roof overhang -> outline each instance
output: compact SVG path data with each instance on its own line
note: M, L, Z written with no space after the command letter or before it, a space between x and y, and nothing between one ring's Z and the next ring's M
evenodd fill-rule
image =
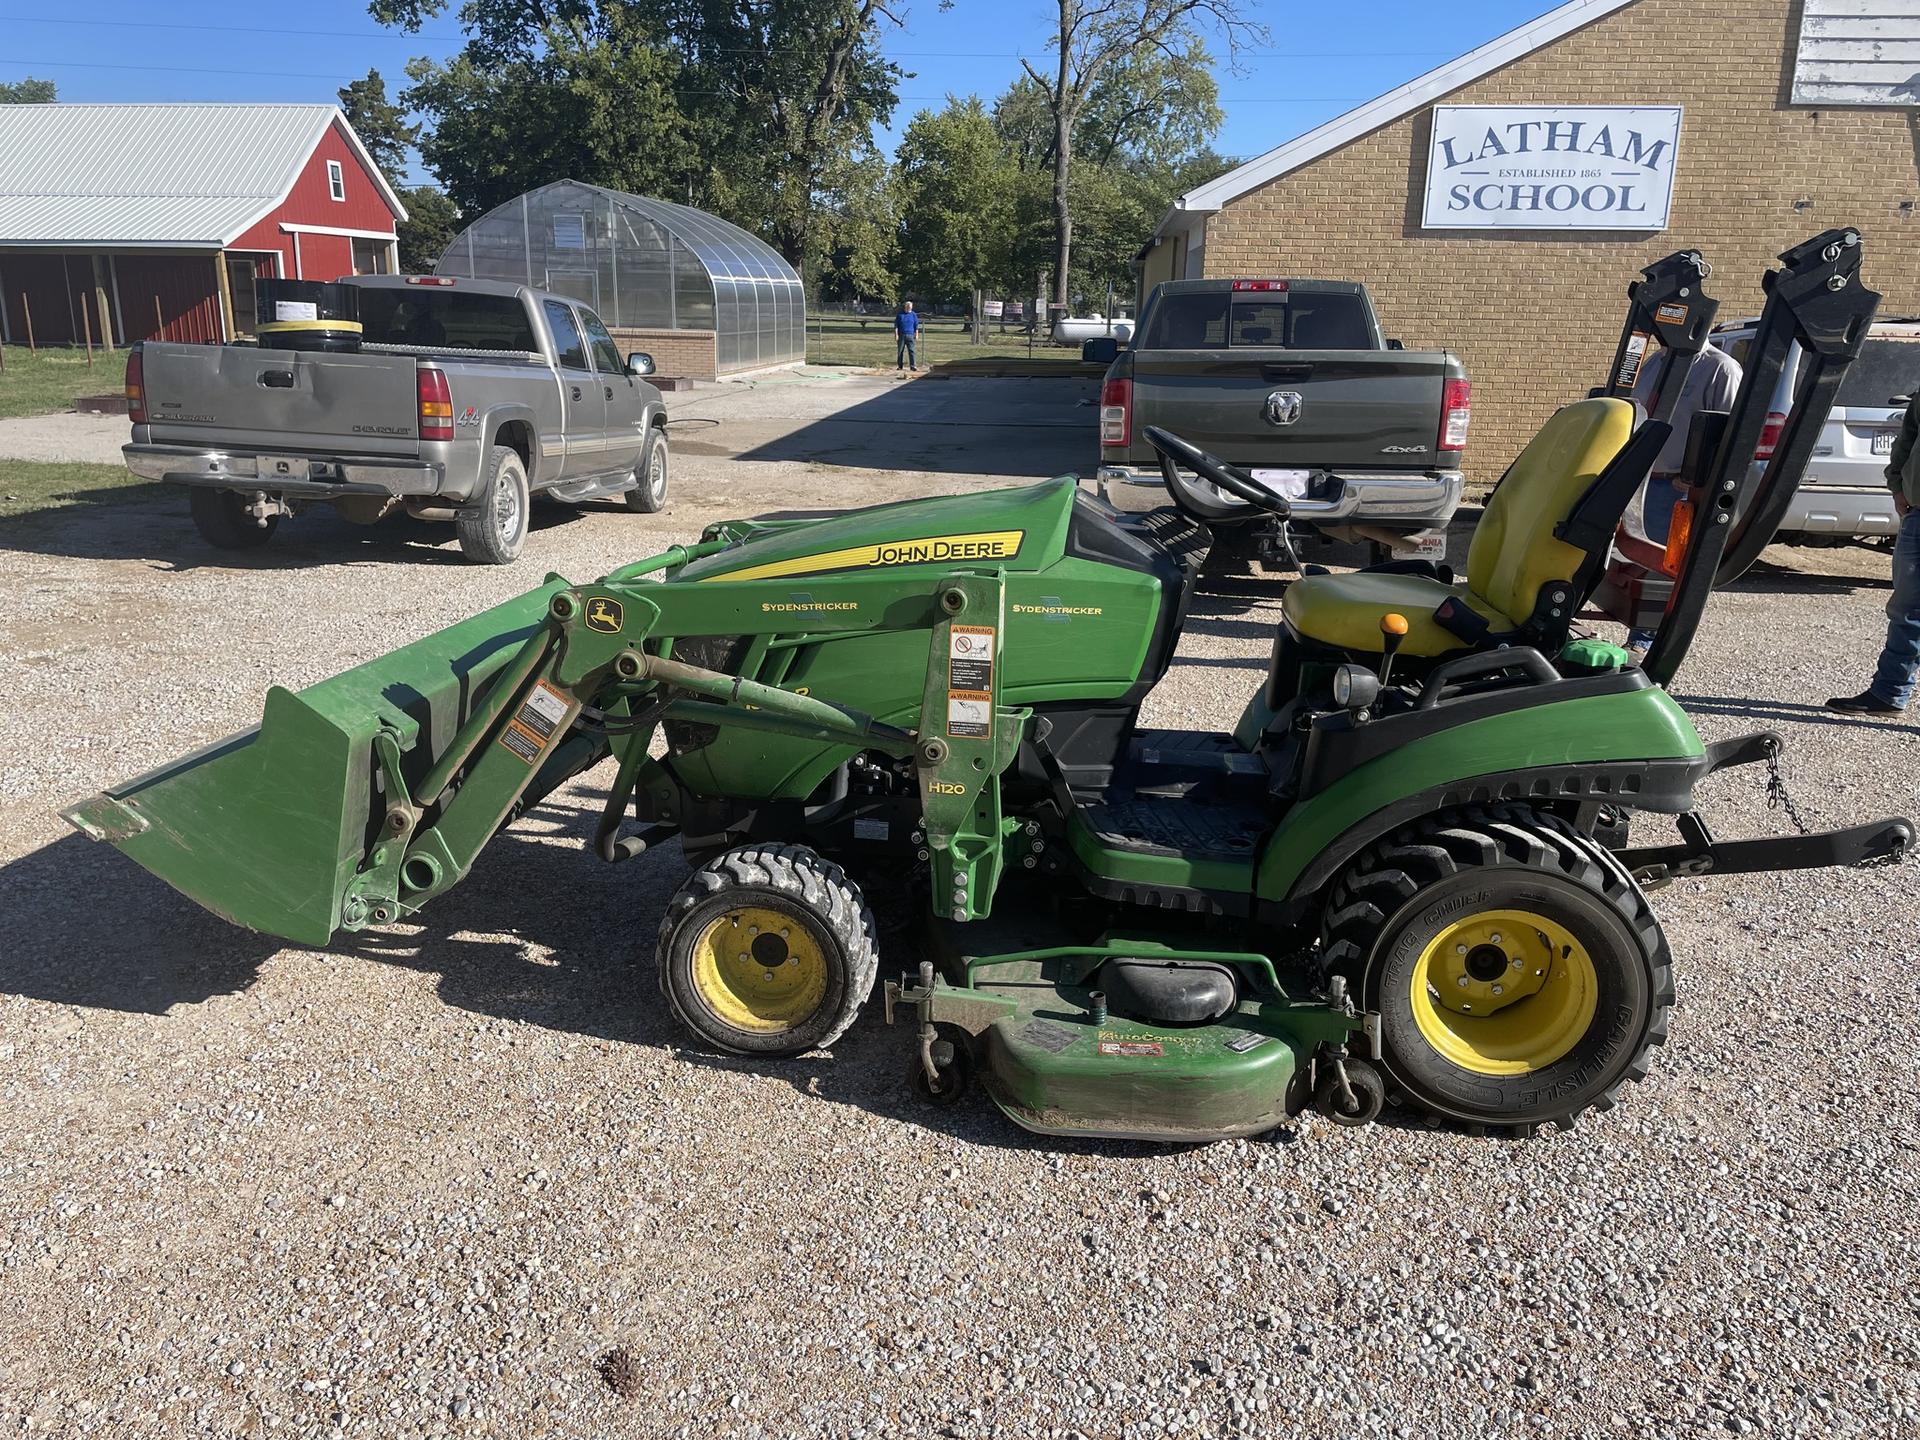
M1176 198L1153 233L1149 248L1185 219L1203 219L1246 194L1427 105L1590 24L1629 6L1635 0L1573 0L1308 132Z

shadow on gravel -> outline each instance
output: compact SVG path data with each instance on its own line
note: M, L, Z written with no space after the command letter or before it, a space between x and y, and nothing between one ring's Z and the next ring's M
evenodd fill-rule
M1821 574L1787 568L1762 560L1737 580L1718 588L1725 593L1749 593L1765 595L1820 594L1847 594L1860 591L1891 590L1890 559L1886 559L1887 573L1866 576Z
M465 565L450 522L420 521L400 513L370 525L351 524L329 506L318 506L283 522L270 540L258 550L218 550L199 536L189 515L185 495L173 487L143 484L86 492L72 504L0 518L0 551L52 555L78 559L141 560L166 573L183 573L205 568L259 571L295 570L335 564L393 563ZM529 526L534 535L568 526L607 502L576 506L535 501Z
M281 948L277 941L234 927L203 910L109 847L74 833L0 867L0 992L66 1005L154 1014L245 989L264 961Z
M1826 709L1824 705L1751 698L1676 694L1674 698L1686 711L1705 714L1759 720L1841 727L1854 730L1877 730L1902 733L1914 733L1920 729L1913 720L1877 720L1839 714Z

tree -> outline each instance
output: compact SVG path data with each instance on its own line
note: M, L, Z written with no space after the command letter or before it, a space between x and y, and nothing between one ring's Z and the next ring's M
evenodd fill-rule
M879 52L880 27L897 21L885 0L467 0L458 13L469 39L453 63L421 72L405 99L436 119L436 140L421 150L455 199L471 210L470 176L438 169L433 153L461 172L495 170L490 157L477 165L463 155L491 131L490 153L524 125L534 126L537 153L556 153L561 143L503 77L544 77L554 44L615 49L622 79L640 78L640 89L611 83L599 101L630 112L621 127L603 119L588 145L609 169L647 177L646 190L712 210L767 238L796 266L810 264L824 252L816 228L832 210L834 182L856 172L876 126L891 118L900 71ZM450 0L371 0L375 18L411 30L446 10ZM662 137L658 156L609 150L607 132L618 128L622 146L643 130ZM459 135L437 141L444 114L462 118ZM574 107L586 104L584 75L570 86Z
M443 66L424 59L411 61L405 103L433 122L418 144L423 159L459 211L474 216L541 185L567 177L634 193L669 194L696 159L673 89L678 67L628 9L610 7L592 27L577 22L552 26L542 32L538 44L483 64L492 47L472 45Z
M968 298L975 287L1006 277L1013 182L1018 172L981 100L972 96L963 101L951 98L941 112L923 111L907 126L895 156L901 221L899 267L906 289L933 301Z
M18 82L0 82L0 104L53 103L56 99L56 82L52 80L28 77Z
M1244 42L1265 33L1240 15L1241 0L1059 0L1052 75L1046 76L1023 58L1022 65L1043 96L1052 124L1052 200L1054 235L1054 300L1064 305L1068 297L1073 223L1070 186L1075 135L1096 86L1114 66L1157 54L1170 60L1193 52L1197 26L1210 25L1222 33L1231 54Z
M406 172L409 151L419 140L419 127L407 123L405 110L388 99L385 82L378 69L371 69L363 79L352 81L337 92L344 115L378 167L392 181L398 181Z
M892 169L882 155L870 148L860 156L836 161L822 179L818 217L812 228L807 270L815 279L814 292L826 299L882 298L890 302L898 295L899 281L892 268L898 243L897 189Z
M409 217L396 226L401 273L420 274L431 272L461 228L461 213L445 193L432 186L420 185L399 192Z

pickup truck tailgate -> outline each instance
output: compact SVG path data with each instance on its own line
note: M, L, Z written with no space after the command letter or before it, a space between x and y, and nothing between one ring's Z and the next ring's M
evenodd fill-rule
M1137 351L1133 371L1134 435L1150 424L1197 437L1224 460L1256 464L1284 464L1278 453L1297 453L1317 466L1420 467L1434 464L1448 360L1443 354L1394 351L1240 350L1224 353L1218 350ZM1297 416L1283 425L1268 416L1268 398L1279 391L1298 395ZM1279 413L1290 412L1293 402L1281 402Z
M419 453L415 359L408 355L302 352L228 345L210 346L150 343L143 347L144 380L153 441L220 445L256 449L269 446L403 456Z

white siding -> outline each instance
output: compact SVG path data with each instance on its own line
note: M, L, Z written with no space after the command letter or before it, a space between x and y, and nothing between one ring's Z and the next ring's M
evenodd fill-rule
M1920 0L1805 0L1790 98L1797 104L1827 106L1870 106L1912 108L1920 105Z

